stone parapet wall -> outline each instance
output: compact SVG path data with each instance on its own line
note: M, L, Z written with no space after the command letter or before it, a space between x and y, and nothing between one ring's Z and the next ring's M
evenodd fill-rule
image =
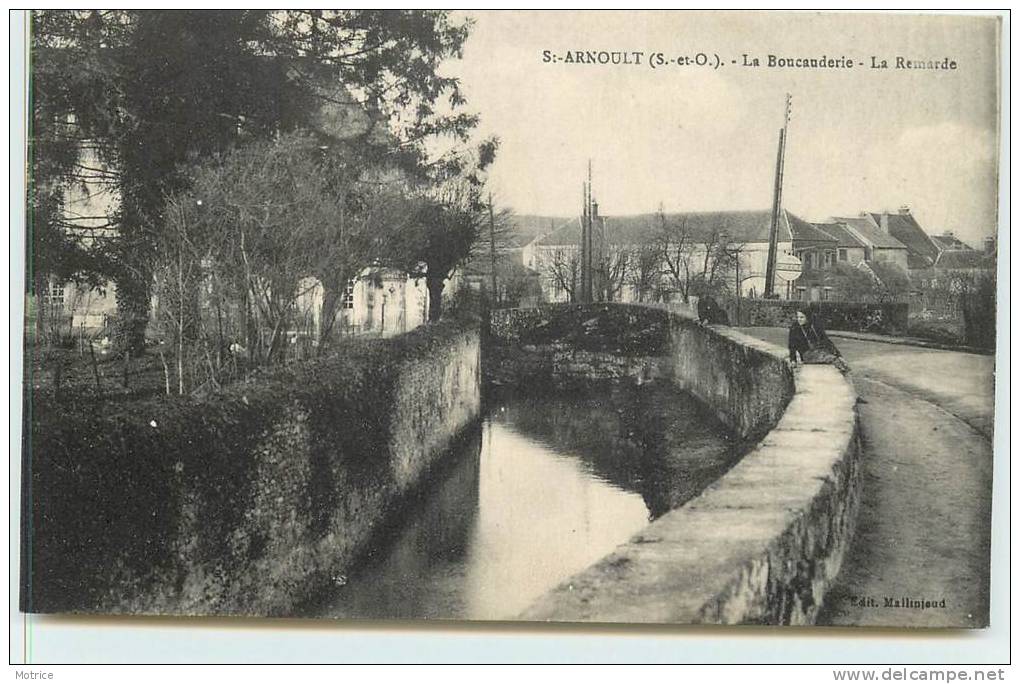
M695 499L665 515L588 570L570 578L532 604L520 617L528 620L669 623L768 624L813 624L852 539L860 495L861 475L855 392L850 382L832 366L806 366L795 372L785 363L786 350L725 329L706 328L687 320L671 317L671 355L674 381L715 409L719 416L743 435L763 435L755 448L727 473Z
M666 311L620 304L558 304L526 309L504 309L491 311L485 368L488 379L498 384L567 386L599 381L644 380L668 376L668 353L670 334L670 316Z
M239 386L204 401L159 400L116 411L36 405L24 470L32 482L22 529L24 565L20 606L27 612L74 612L257 615L285 615L349 572L369 540L399 506L404 496L425 480L441 455L480 414L480 334L474 326L442 322L396 338L352 343L335 356L257 383Z
M731 298L723 301L730 321L741 327L787 327L793 322L796 311L805 307L821 320L826 329L856 332L867 332L887 334L904 334L908 326L909 303L903 302L870 303L866 302L822 301L805 302L793 300L740 299L739 302Z
M794 392L793 371L787 362L784 350L727 328L710 329L686 318L671 316L671 340L669 357L671 361L673 382L680 388L689 392L715 411L719 418L743 438L763 435L778 422Z

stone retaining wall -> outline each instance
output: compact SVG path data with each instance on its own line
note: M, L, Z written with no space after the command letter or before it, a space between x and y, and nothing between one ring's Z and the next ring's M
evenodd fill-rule
M760 436L776 425L794 392L793 371L787 362L785 350L725 328L710 329L686 318L671 316L669 357L671 362L673 382L682 389L689 392L715 411L720 419L742 437Z
M526 386L568 386L596 381L612 381L659 378L669 374L667 350L670 336L669 316L665 311L621 304L560 304L526 309L504 309L491 311L485 370L487 379L498 384L512 384Z
M480 336L475 326L441 322L399 337L350 345L334 357L266 382L240 386L202 402L184 400L152 402L116 412L102 408L79 415L61 407L36 405L25 471L32 481L22 528L24 568L20 606L27 612L78 612L221 615L285 615L348 572L370 538L398 507L407 493L426 479L436 461L480 412Z
M827 590L837 575L853 533L860 496L860 472L855 393L850 382L831 366L807 366L795 372L785 363L786 350L726 329L704 328L693 322L671 317L673 373L676 382L715 409L721 418L742 434L765 434L757 446L723 477L685 505L665 515L595 565L559 585L524 611L521 619L555 621L754 624L812 624Z

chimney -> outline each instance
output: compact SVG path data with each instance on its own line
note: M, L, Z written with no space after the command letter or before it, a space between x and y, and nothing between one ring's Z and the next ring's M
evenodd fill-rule
M908 215L910 214L910 210L908 205L901 205L899 209L899 214L904 215Z
M599 207L598 202L593 199L592 202L592 217L597 220L599 218L599 214L598 207Z
M989 236L984 239L984 249L985 253L990 255L996 253L996 238L993 236Z
M951 230L946 230L943 232L943 236L951 238L954 237L954 232Z
M885 233L889 233L889 215L887 212L883 212L880 216L880 227Z

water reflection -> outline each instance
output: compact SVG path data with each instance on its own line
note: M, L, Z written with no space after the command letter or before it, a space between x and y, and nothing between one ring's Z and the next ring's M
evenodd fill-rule
M729 433L708 410L689 395L662 383L637 386L606 385L598 390L535 395L496 394L491 400L500 419L515 430L528 435L558 452L577 454L592 473L622 488L641 493L653 518L690 500L728 469L739 455L740 445L732 442Z
M382 540L360 571L330 597L321 614L329 617L506 619L515 616L542 593L596 561L645 526L648 520L696 493L733 461L733 450L716 425L685 397L663 387L540 396L500 395L491 399L488 416L452 459L450 467L409 506L402 521Z

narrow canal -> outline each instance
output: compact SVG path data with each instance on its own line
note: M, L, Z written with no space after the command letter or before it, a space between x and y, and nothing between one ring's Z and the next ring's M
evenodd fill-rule
M321 617L350 618L501 619L513 618L544 592L601 558L658 516L692 498L739 459L740 449L717 420L690 396L658 383L634 387L604 387L534 396L504 390L488 398L488 408L479 426L450 457L442 473L410 504L398 524L382 537L356 574L331 591L320 605Z

